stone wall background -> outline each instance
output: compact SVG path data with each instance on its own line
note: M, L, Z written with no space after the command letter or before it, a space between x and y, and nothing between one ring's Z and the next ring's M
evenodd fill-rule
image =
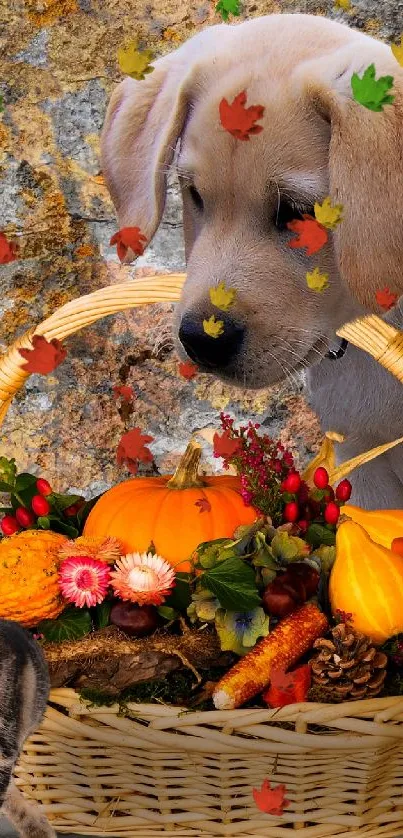
M121 266L108 241L117 228L113 208L102 180L99 161L99 136L109 95L121 77L115 51L125 38L138 36L141 44L161 56L204 26L221 22L212 2L181 0L39 0L0 0L0 88L4 109L0 116L0 230L19 244L20 259L0 268L0 353L12 340L69 300L107 285L157 271L184 270L180 203L174 175L170 179L168 201L162 225L145 254L132 267ZM170 305L157 305L108 318L66 341L69 354L65 362L48 377L33 375L15 400L0 432L0 453L15 457L21 471L28 469L51 479L55 489L80 489L91 497L128 475L116 466L116 447L125 428L113 398L112 385L131 384L137 396L129 427L138 426L155 438L151 445L160 471L172 470L192 431L217 427L219 410L224 408L241 419L253 418L286 442L291 441L302 463L316 449L321 434L316 419L304 403L301 381L292 381L259 393L235 390L202 375L189 382L180 377L170 335ZM396 39L403 29L403 2L391 0L357 0L345 11L332 2L248 0L242 4L242 18L277 12L309 12L343 20L385 40ZM206 430L205 465L219 467L212 455Z

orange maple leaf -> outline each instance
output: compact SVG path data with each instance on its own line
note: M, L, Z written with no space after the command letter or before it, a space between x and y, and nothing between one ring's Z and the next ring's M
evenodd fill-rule
M242 447L241 440L232 438L229 431L225 430L221 435L216 432L214 435L213 440L214 456L219 457L230 458L237 454Z
M280 784L277 786L272 788L269 780L265 779L262 784L261 790L253 788L253 796L256 806L263 812L274 815L282 815L284 808L290 805L290 801L285 798L286 788L285 784Z
M398 295L390 291L388 287L385 288L376 292L376 300L378 304L382 308L387 311L393 307L397 303Z
M152 452L146 447L146 443L153 442L153 437L142 433L138 427L136 427L122 435L117 448L117 461L118 465L126 464L129 471L134 474L138 471L138 462L152 462L154 458Z
M264 127L254 124L257 120L262 118L265 108L260 105L255 105L245 108L247 95L245 89L235 97L231 105L226 98L222 99L219 105L219 112L221 124L231 135L240 140L247 141L250 139L250 135L260 133Z
M25 364L21 365L22 369L30 373L37 373L46 375L54 370L57 366L63 362L67 354L67 350L63 346L61 342L55 338L48 342L45 337L38 335L34 335L32 339L32 349L19 349L19 353L26 362Z
M188 380L192 379L197 375L198 371L198 367L189 361L190 362L180 362L178 365L178 370L181 376Z
M263 700L271 707L282 707L291 704L305 701L311 684L311 669L309 665L305 664L290 672L286 672L280 669L272 671L269 688L262 695Z
M15 243L8 241L4 233L0 233L0 264L6 264L16 260L17 258L17 246Z
M211 505L207 498L201 498L195 502L195 506L199 507L199 511L200 513L205 512L210 512L211 510Z
M134 397L134 392L132 387L127 385L116 385L112 387L113 391L114 397L117 401L117 399L122 398L123 401L128 402L132 401Z
M288 244L292 249L306 247L306 255L312 255L320 250L328 240L328 234L326 228L322 225L313 217L308 214L303 214L303 220L297 219L287 223L286 227L299 235L295 239L291 239Z
M117 253L120 260L122 262L126 256L129 248L137 255L142 255L147 241L146 237L141 232L139 227L124 227L112 236L110 240L110 245L117 244Z

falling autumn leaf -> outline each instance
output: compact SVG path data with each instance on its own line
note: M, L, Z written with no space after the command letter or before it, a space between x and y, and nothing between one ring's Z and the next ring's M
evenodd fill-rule
M152 442L154 438L145 434L137 427L136 427L122 435L117 448L117 461L118 465L126 464L129 471L135 474L138 469L138 461L143 463L152 462L154 458L152 452L146 447L146 443Z
M387 92L392 88L394 81L393 77L389 75L383 76L376 80L375 77L376 73L375 66L373 63L364 71L362 78L355 72L351 78L351 84L353 99L360 104L373 111L380 112L384 110L384 105L393 103L396 98Z
M311 669L309 665L305 664L291 672L286 673L284 670L273 670L268 688L262 695L263 700L272 708L283 707L289 704L305 702L311 685Z
M122 262L126 256L129 248L137 255L142 255L147 241L146 237L141 232L139 227L127 227L121 229L110 238L110 246L117 244L117 253L120 260Z
M328 235L326 229L314 218L308 214L303 214L303 220L296 219L286 224L287 228L298 234L295 239L291 239L288 243L289 247L293 249L298 248L306 248L306 255L310 256L319 251L328 240Z
M272 788L269 780L265 779L262 784L261 790L253 788L253 798L258 809L263 812L274 815L282 815L284 809L290 805L290 801L285 798L286 788L285 784L280 784Z
M198 367L191 362L180 362L178 365L178 370L180 375L186 379L189 380L193 379L197 374L198 372Z
M400 37L400 44L392 44L391 46L391 50L394 56L400 65L401 66L403 67L403 33Z
M63 346L61 342L55 338L48 342L45 337L38 335L34 335L32 339L32 349L18 349L19 353L27 362L20 367L28 373L38 373L43 375L47 375L63 362L67 354L67 350Z
M224 280L223 280L218 283L218 285L209 289L209 293L211 302L214 306L224 311L228 311L235 301L237 293L235 289L226 288Z
M217 338L224 333L224 322L221 320L216 320L213 314L208 320L204 319L203 322L203 328L206 334L213 338Z
M137 80L143 80L145 76L155 69L150 64L154 57L154 53L149 49L141 51L138 48L138 43L137 39L133 39L118 48L117 54L120 70L125 74Z
M263 126L255 125L256 121L262 118L265 108L260 105L255 105L245 108L246 98L246 91L242 90L235 98L230 105L225 97L222 99L219 106L219 112L221 124L231 135L240 140L248 141L251 134L258 134L263 130Z
M219 0L215 7L215 11L220 14L223 21L227 22L231 13L234 16L240 16L240 5L239 0Z
M199 507L199 512L201 513L206 512L210 512L211 510L211 505L207 498L201 498L195 502L195 506Z
M332 205L330 196L324 199L322 204L315 202L314 207L315 217L318 222L324 227L333 231L342 220L343 205L339 204Z
M15 243L8 241L8 240L2 231L0 234L0 264L6 264L16 260L17 258L17 246Z
M328 286L329 282L329 275L326 273L321 274L319 268L316 267L312 272L307 272L306 277L307 284L310 289L316 292L322 293Z
M390 291L388 287L385 288L376 292L376 300L379 306L386 311L390 310L396 303L398 298L398 295Z
M121 398L124 401L129 402L133 400L134 396L134 392L132 387L128 385L116 385L112 388L113 390L114 398L117 399Z
M351 8L351 4L350 0L335 0L335 8L337 8L341 9L345 11L349 11Z
M226 430L220 435L217 431L214 435L213 439L214 457L220 457L229 458L234 456L241 450L242 446L240 439L233 439L230 435L230 431Z

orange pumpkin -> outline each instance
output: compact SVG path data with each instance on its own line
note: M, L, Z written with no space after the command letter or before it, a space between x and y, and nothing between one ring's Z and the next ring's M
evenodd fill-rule
M125 553L146 551L153 541L156 552L172 564L178 571L188 571L192 567L189 560L192 553L201 542L219 538L232 537L237 526L254 522L258 517L255 508L245 505L240 492L241 485L238 477L229 475L199 476L198 469L201 453L201 446L193 440L189 444L173 477L169 476L132 478L117 485L105 493L94 506L87 519L84 530L84 536L116 536L123 544Z
M375 643L382 643L390 637L403 631L403 558L396 553L374 542L361 525L351 520L345 520L339 526L336 537L336 558L331 572L329 584L329 594L333 615L338 610L352 614L351 622L355 629L372 638Z

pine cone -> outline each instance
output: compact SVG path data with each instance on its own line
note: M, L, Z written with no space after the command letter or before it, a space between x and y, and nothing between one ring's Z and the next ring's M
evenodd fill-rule
M355 699L372 698L381 692L386 675L387 655L376 649L369 638L355 631L349 626L344 623L340 623L331 631L332 639L320 638L315 641L313 645L317 651L310 661L312 672L312 688L313 692L319 688L324 700L328 699L332 703Z

